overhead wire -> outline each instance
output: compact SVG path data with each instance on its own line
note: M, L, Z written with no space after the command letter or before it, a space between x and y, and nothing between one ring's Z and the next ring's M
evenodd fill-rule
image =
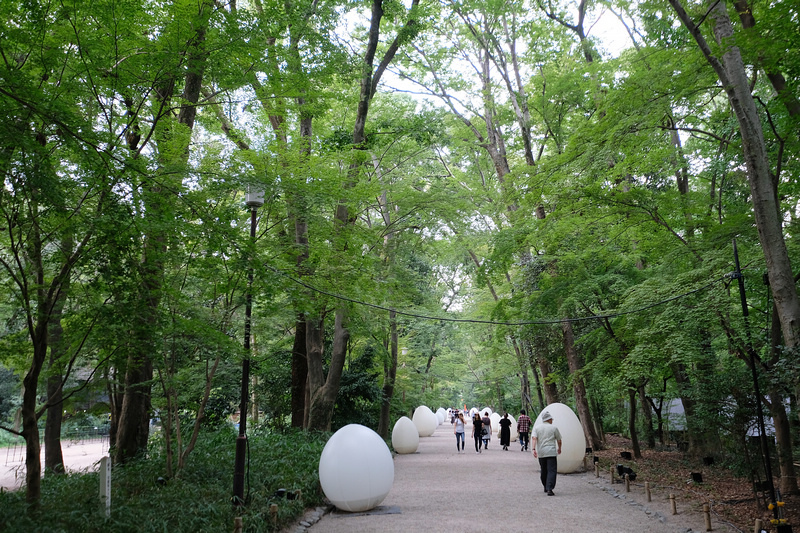
M705 290L730 277L730 274L726 274L705 284L700 287L635 309L585 317L513 321L502 321L447 317L440 317L405 311L356 299L319 288L269 265L265 264L264 266L279 275L293 282L310 290L326 296L358 305L419 319L446 322L513 326L559 324L565 322L575 322L606 319L637 313L680 299Z

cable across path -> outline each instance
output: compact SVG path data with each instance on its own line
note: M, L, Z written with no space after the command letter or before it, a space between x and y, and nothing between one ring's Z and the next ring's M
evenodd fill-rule
M678 515L672 515L668 491L654 488L651 502L647 502L642 486L634 486L628 494L622 484L611 485L609 471L596 478L594 470L558 476L554 498L545 494L539 479L539 467L531 452L521 452L519 444L513 441L508 451L503 451L495 435L487 448L477 455L470 437L471 425L467 425L465 453L458 454L452 427L447 420L429 437L421 438L417 453L395 456L395 476L391 491L377 508L363 513L350 513L333 510L309 528L308 533L413 532L483 533L495 531L551 533L624 533L628 532L681 533L706 531L705 522L698 502L681 502ZM737 531L712 516L712 531L724 532Z

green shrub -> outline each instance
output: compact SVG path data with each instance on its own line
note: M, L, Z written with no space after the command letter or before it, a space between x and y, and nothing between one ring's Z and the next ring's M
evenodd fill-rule
M28 511L24 491L0 493L0 530L37 532L136 533L160 532L181 533L232 531L234 516L242 516L246 532L257 533L279 530L294 521L305 509L323 503L318 478L318 461L329 434L291 430L279 433L258 428L249 438L249 471L246 477L247 505L235 511L231 503L236 434L226 429L202 434L184 469L174 479L166 479L164 457L157 451L145 459L114 468L112 474L112 516L107 520L98 500L99 475L95 473L47 477L43 479L41 503L39 511ZM275 492L280 488L302 491L302 500L276 499ZM278 525L274 528L268 511L271 503L278 503Z

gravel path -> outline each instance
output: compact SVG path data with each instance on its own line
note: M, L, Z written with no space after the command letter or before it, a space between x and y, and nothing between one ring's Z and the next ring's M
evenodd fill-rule
M518 444L513 442L508 451L503 451L494 437L488 449L477 455L469 436L472 427L467 428L466 453L457 454L451 425L445 421L431 437L421 438L417 453L395 456L394 486L380 506L366 513L330 512L307 530L311 533L407 532L456 532L467 533L535 531L539 533L601 532L637 532L670 533L706 530L703 514L689 507L702 504L680 502L677 515L672 515L668 491L652 490L652 502L647 502L642 482L632 485L630 493L626 492L624 484L610 484L608 471L597 478L594 471L565 475L559 474L553 497L545 495L539 479L539 467L531 452L521 452ZM712 531L738 531L718 521L712 513Z

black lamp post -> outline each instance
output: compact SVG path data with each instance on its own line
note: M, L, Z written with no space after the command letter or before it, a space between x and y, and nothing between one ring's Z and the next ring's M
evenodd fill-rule
M248 256L248 279L245 304L244 355L242 367L239 432L236 442L234 479L233 484L233 496L232 501L234 506L240 506L245 504L244 496L245 464L247 449L247 437L246 432L250 374L250 341L252 302L252 295L253 273L252 258ZM246 196L246 204L251 210L250 232L251 246L255 240L257 224L257 211L264 203L264 195L262 191L255 191L248 189Z

